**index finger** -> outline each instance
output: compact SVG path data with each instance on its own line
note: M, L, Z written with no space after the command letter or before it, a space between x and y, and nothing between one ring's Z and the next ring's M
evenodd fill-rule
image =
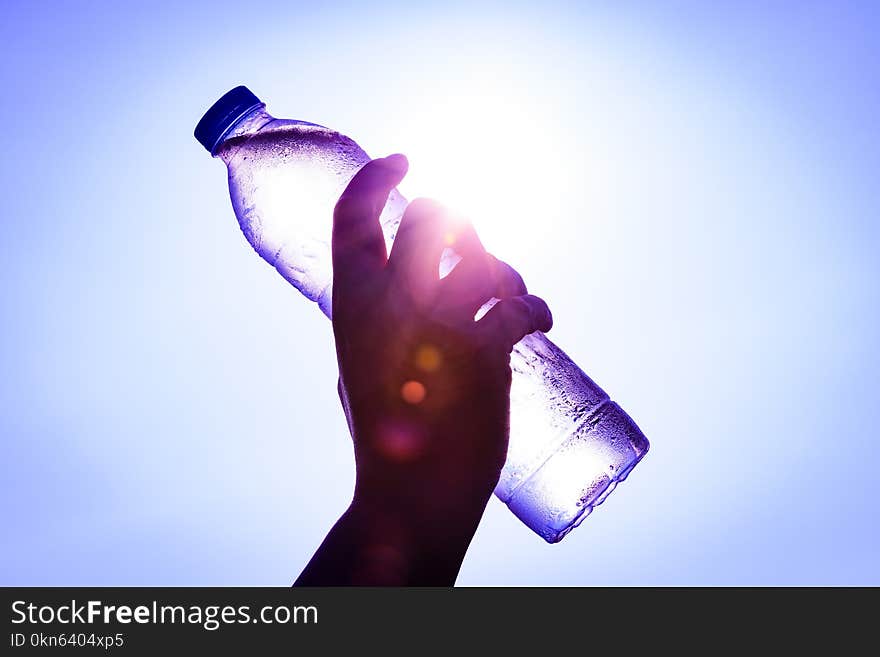
M360 169L350 182L334 208L332 239L332 259L334 278L334 287L345 286L381 270L386 262L385 242L379 220L380 215L391 191L403 178L409 165L404 155L393 155L370 161Z

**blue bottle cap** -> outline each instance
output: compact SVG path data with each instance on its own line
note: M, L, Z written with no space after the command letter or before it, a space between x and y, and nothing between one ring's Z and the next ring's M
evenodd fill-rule
M230 129L246 114L255 108L265 105L251 91L244 86L238 86L226 93L210 107L198 123L194 131L194 136L212 155Z

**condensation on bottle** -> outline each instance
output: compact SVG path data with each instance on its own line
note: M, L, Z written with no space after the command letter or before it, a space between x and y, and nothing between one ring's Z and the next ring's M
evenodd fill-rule
M332 305L332 267L331 254L332 208L352 177L370 158L353 140L333 130L309 122L274 118L266 112L265 105L243 85L222 96L203 116L194 134L210 153L226 163L231 202L243 234L256 252L330 318ZM550 543L558 542L600 505L648 451L649 443L632 419L562 351L539 331L527 336L515 346L511 358L512 374L509 452L495 494L533 531ZM407 201L394 189L379 219L389 252Z

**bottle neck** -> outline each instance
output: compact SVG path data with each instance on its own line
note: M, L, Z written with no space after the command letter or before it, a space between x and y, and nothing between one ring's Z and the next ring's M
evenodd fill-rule
M215 150L215 156L218 156L225 161L231 152L230 149L224 149L223 145L236 138L242 137L256 133L269 123L276 119L265 110L265 106L262 105L255 108L240 118L231 127Z

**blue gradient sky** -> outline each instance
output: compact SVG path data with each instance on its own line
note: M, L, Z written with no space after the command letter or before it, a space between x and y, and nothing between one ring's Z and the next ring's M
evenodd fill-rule
M653 443L650 455L596 513L559 545L548 546L493 499L463 567L460 584L880 584L878 315L880 174L880 17L875 3L564 3L316 3L6 2L0 29L5 233L0 245L0 434L2 441L0 584L285 584L291 582L348 501L354 476L351 449L335 392L335 361L328 322L254 254L239 233L225 190L225 170L192 139L193 124L220 94L242 82L262 96L276 116L317 121L351 135L373 155L406 152L413 168L401 191L469 205L488 246L520 268L532 290L548 299L557 321L551 336L636 419Z

